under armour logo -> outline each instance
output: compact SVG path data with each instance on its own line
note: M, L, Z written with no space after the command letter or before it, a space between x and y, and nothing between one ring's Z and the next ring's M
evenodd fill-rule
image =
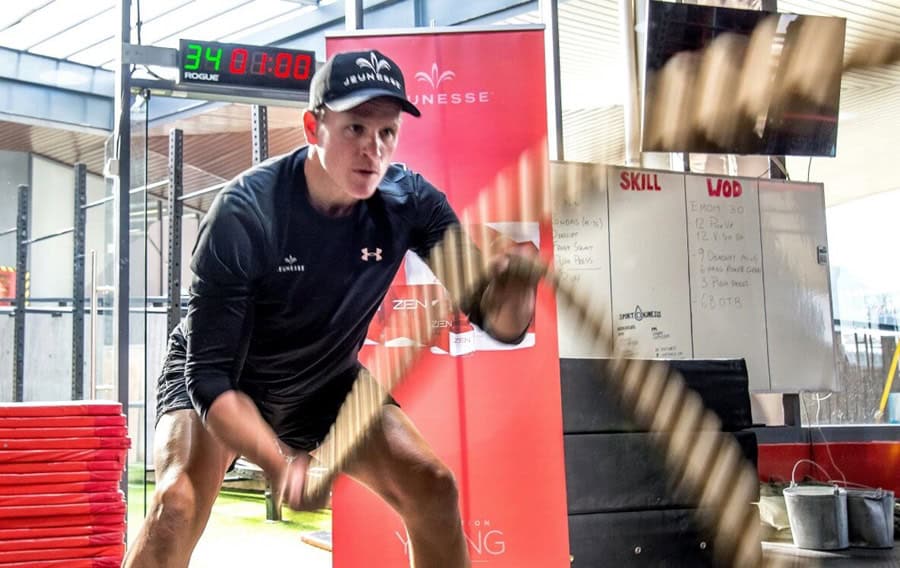
M369 252L369 249L367 247L361 249L361 260L368 262L370 258L374 258L379 263L382 259L382 248L376 248L374 252Z

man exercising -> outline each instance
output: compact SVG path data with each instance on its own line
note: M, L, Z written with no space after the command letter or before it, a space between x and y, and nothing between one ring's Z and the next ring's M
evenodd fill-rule
M309 454L325 436L360 369L358 355L368 327L408 249L424 257L458 219L444 196L420 175L392 163L403 112L419 117L420 112L407 98L401 69L385 55L372 50L337 54L315 74L302 124L309 145L256 166L234 179L220 192L202 223L192 259L193 278L187 316L171 335L165 367L159 381L155 456L157 488L141 530L126 555L124 567L185 567L204 528L226 472L240 454L262 467L293 509L303 509L301 495ZM377 494L401 515L410 537L413 566L454 568L470 566L459 510L457 489L452 472L441 462L401 409L390 400L383 408L383 419L345 472ZM506 257L500 256L492 262L494 276L464 308L471 321L502 341L519 342L534 316L535 284L503 277Z

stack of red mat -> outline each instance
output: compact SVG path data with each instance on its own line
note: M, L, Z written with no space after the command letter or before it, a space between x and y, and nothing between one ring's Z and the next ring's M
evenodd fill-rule
M125 417L119 403L95 401L55 403L0 403L0 568L29 567L103 568L120 566L124 553L126 507L120 485L129 446Z

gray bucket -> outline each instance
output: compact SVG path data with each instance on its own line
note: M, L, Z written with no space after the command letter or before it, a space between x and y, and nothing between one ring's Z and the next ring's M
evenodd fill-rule
M857 489L847 489L847 503L849 542L852 547L879 548L892 548L894 539L894 492L880 489L869 490Z
M848 548L849 544L847 504L847 493L844 489L832 486L791 486L783 491L794 543L799 548L817 550L832 550Z

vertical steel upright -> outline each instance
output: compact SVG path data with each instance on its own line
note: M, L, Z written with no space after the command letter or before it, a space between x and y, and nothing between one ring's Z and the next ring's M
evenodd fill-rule
M254 105L250 107L250 116L251 132L253 140L253 164L255 165L268 159L269 155L269 114L267 108L261 105ZM281 508L275 506L275 496L270 482L266 482L266 488L265 492L266 500L266 521L281 521Z
M85 252L86 230L86 177L87 171L85 163L76 163L74 167L74 203L73 244L73 264L72 343L72 389L71 394L72 400L84 400L84 391L85 305Z
M414 22L415 27L425 27L429 24L426 20L426 4L425 0L413 0Z
M114 101L116 154L118 169L117 174L116 209L113 223L115 239L115 263L114 336L118 398L127 416L130 404L129 373L130 237L130 198L131 124L130 120L131 94L131 64L125 61L125 52L130 43L131 21L131 0L116 0L121 24L116 35L115 97ZM126 460L125 471L120 485L124 495L128 495L128 460Z
M12 397L13 401L21 403L24 399L24 367L25 345L26 301L26 280L29 232L30 187L26 185L18 185L18 202L16 222L16 284L15 307L14 336L13 386Z
M637 8L634 0L619 0L618 5L621 45L623 50L622 55L622 63L623 79L625 83L625 94L623 107L625 143L625 165L631 167L640 166L642 162L641 143L641 113L640 94L642 89L640 67L643 61L642 54L643 44L636 39L635 21L642 14L636 14Z
M252 158L254 166L268 159L268 132L267 107L260 105L252 105L251 109L252 137ZM282 521L282 513L280 507L276 506L275 496L271 482L267 481L265 490L266 512L266 519L269 521Z
M258 164L268 158L268 138L267 115L267 107L260 105L252 105L251 109L252 135L252 159L254 165Z
M183 193L183 131L179 129L172 129L169 134L168 165L168 179L169 183L168 200L169 222L168 255L168 297L167 320L167 334L171 332L181 319L181 275L182 271L181 254L182 249Z
M787 179L786 172L781 168L786 168L786 157L782 155L780 156L769 156L769 177L772 179ZM778 9L778 4L777 0L760 0L757 7L756 2L752 2L745 8L756 9L771 13L776 13ZM792 395L782 395L785 400ZM784 406L787 410L788 405ZM792 402L789 406L793 406ZM799 395L797 399L799 402Z
M268 158L268 134L267 107L260 105L251 105L252 162L255 166ZM271 483L267 481L265 489L266 513L266 520L271 521L282 521L282 516L281 509L275 505L275 495Z
M563 128L561 102L560 53L559 28L559 17L558 0L539 0L539 7L542 20L545 26L544 36L545 52L545 71L548 107L548 155L550 160L564 160Z
M350 30L361 30L364 26L364 9L363 0L345 0L345 29Z

